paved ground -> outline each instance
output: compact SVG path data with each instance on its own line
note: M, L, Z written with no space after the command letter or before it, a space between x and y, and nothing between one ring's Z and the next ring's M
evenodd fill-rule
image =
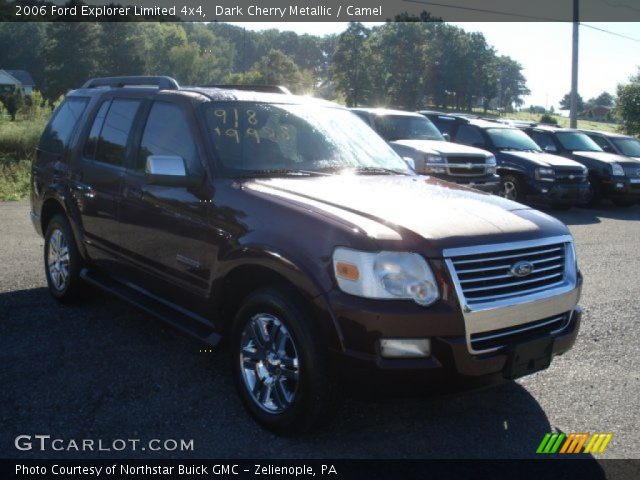
M416 399L347 400L334 423L326 431L300 438L282 439L260 429L247 417L237 399L223 355L199 353L199 345L124 304L101 294L76 307L62 307L54 302L45 289L41 255L43 241L34 233L27 217L27 203L0 203L0 436L0 457L43 456L107 457L118 454L37 453L16 451L13 444L16 435L48 434L62 439L194 439L194 453L128 452L127 456L149 458L168 456L218 457L345 458L497 458L530 457L546 431L557 429L566 432L614 432L614 439L602 458L640 458L640 373L638 301L640 294L640 206L629 209L576 210L556 215L569 225L576 239L580 264L586 279L582 302L585 312L583 327L574 350L555 360L550 369L518 382L494 389L454 396Z

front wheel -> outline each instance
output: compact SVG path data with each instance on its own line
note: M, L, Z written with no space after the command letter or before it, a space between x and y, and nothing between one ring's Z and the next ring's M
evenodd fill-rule
M235 318L231 335L231 351L236 387L245 406L258 423L275 433L287 435L310 430L329 418L335 404L335 390L330 376L326 345L322 343L320 335L305 305L294 291L284 287L262 289L253 293L244 301Z
M504 175L501 179L501 187L499 195L509 200L520 202L524 201L524 186L521 181L517 176L513 175Z

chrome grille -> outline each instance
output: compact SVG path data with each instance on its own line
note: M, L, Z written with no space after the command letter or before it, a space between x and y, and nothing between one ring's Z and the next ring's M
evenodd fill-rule
M627 177L636 177L634 178L640 177L640 162L637 166L635 165L626 165L628 164L623 165L623 168Z
M564 280L567 243L556 243L532 247L514 249L510 249L505 245L501 250L478 254L460 255L451 258L452 274L457 278L464 300L468 305L490 303L535 293L561 285ZM527 262L534 267L531 272L525 276L519 277L514 274L512 270L518 262Z
M481 176L485 175L486 171L486 159L482 156L475 156L471 155L469 156L447 156L446 158L448 174L454 176L462 176L466 177Z
M582 183L586 181L587 177L582 170L562 170L556 169L556 176L555 174L556 183L567 184L573 184Z
M568 325L570 318L570 312L557 315L532 322L503 329L479 333L471 335L470 339L471 347L476 351L482 351L491 350L502 347L556 333L562 330Z

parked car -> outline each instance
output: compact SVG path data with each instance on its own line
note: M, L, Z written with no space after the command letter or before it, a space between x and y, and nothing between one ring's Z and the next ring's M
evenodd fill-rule
M509 199L539 205L547 205L553 208L565 209L588 200L589 194L589 185L586 168L578 162L544 152L534 141L518 128L504 123L472 118L463 118L447 115L430 113L429 117L438 127L448 132L454 142L471 145L486 149L495 155L502 186L500 194Z
M588 136L604 151L608 153L612 153L632 158L636 160L640 160L640 139L630 136L615 133L589 130L579 130Z
M412 112L385 109L363 108L353 108L350 110L361 118L390 144L393 149L402 157L410 160L412 166L417 173L430 175L491 193L498 193L500 186L500 179L496 173L496 160L491 153L480 149L449 143L432 123L422 115Z
M597 206L603 198L608 198L615 204L619 206L630 206L640 201L640 161L612 153L605 152L586 134L577 130L555 127L548 127L539 126L523 129L542 149L547 152L573 159L588 168L589 181L591 186L591 194L588 204Z
M32 168L31 216L36 230L44 236L44 269L50 293L61 303L81 297L85 283L97 286L213 346L226 338L237 388L245 407L260 424L281 434L307 430L329 418L341 381L391 381L434 388L446 384L465 387L492 384L536 372L573 346L582 316L578 304L582 283L572 238L566 226L554 218L511 201L412 172L401 158L371 129L340 105L298 96L217 88L181 87L170 77L95 78L67 95L44 130Z

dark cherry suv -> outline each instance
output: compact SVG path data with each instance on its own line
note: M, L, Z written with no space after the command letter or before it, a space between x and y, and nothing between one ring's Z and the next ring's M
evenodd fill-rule
M581 317L578 303L582 282L568 228L550 216L511 201L429 177L416 176L383 140L348 110L332 103L292 95L225 88L181 87L169 77L96 78L68 95L45 128L33 167L32 216L35 229L44 235L44 266L51 295L68 303L83 293L87 283L97 286L213 346L226 338L238 392L249 412L264 426L282 434L306 430L329 418L341 380L386 379L404 384L474 386L515 378L546 368L553 357L570 349L576 337Z

